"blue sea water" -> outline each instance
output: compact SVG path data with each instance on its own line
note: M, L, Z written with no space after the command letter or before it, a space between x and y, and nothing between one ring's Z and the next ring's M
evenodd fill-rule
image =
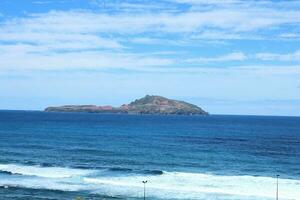
M89 199L143 199L143 180L147 180L146 187L146 193L147 199L218 199L267 200L275 198L276 190L276 175L279 174L279 199L300 199L300 117L232 116L213 115L209 116L169 116L147 115L103 114L71 113L54 113L23 111L0 111L0 199L23 199L53 199L73 199L79 196Z

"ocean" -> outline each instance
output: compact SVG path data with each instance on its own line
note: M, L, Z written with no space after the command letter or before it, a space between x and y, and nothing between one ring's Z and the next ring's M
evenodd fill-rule
M230 200L274 200L276 196L276 175L280 175L278 181L279 200L300 200L300 117L244 116L229 116L221 115L199 116L175 116L107 114L67 113L50 113L34 111L0 111L0 199L7 200L35 199L42 200L67 200L79 197L86 199L128 199L132 200L143 199L145 185L146 199L157 200L165 199ZM147 179L147 184L141 183Z

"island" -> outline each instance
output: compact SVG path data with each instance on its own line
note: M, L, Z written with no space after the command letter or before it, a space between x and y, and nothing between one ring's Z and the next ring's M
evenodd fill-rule
M136 114L151 114L174 115L208 115L208 113L201 108L195 105L182 101L174 100L166 98L161 96L153 95L147 95L144 97L136 100L128 104L124 104L119 107L108 106L86 105L68 105L53 107L48 107L44 110L47 112L78 112L99 113L113 113Z

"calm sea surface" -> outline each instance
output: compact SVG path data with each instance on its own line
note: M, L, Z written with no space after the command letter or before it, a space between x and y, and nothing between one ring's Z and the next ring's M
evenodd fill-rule
M146 188L147 199L200 199L219 200L227 199L264 200L275 199L276 189L276 175L279 174L279 199L300 199L300 117L232 116L223 116L219 115L205 116L168 116L146 115L98 114L70 113L54 113L19 111L0 111L0 199L8 200L33 199L43 200L48 199L58 200L73 199L79 196L89 199L143 199L143 181L147 179Z

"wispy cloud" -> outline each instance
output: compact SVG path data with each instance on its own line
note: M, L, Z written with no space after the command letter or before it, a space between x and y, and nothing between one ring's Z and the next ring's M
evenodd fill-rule
M215 0L173 0L173 2L182 3L184 3L194 5L218 5L231 4L241 3L241 1L239 0L221 0L223 1Z
M50 1L35 1L32 3L37 4L48 4L52 2Z
M163 9L153 12L128 12L123 10L119 12L101 12L86 10L53 11L37 14L30 14L25 17L19 17L5 20L0 26L0 33L1 69L54 69L93 68L128 68L133 69L143 67L162 67L182 64L177 58L151 54L151 51L147 51L148 56L133 48L133 44L158 45L164 44L171 45L190 45L197 40L227 40L236 39L240 40L251 39L263 39L260 30L267 31L276 27L276 33L270 33L270 37L277 37L286 33L281 31L281 26L299 27L300 17L299 13L292 9L278 9L266 6L258 6L248 7L240 1L228 0L221 3L229 6L221 7L219 6L204 10L184 9L179 12L170 12ZM200 54L182 58L185 65L214 62L244 61L251 58L240 50L229 54L206 57ZM292 54L281 55L266 53L257 54L255 58L259 60L279 60L283 61L294 60L299 60L299 51ZM133 10L147 8L159 8L163 3L152 4L148 3L144 4L139 3L117 2L119 7ZM192 5L205 4L206 1L178 0L173 2L181 4L186 3ZM208 1L208 4L219 5L218 1ZM238 8L230 4L243 4L244 6ZM169 48L161 52L170 52ZM110 6L109 1L104 2Z
M134 37L130 39L127 41L138 44L156 45L168 45L181 46L190 45L192 44L191 40L187 40L183 38L177 39L173 39L164 38L146 37Z
M197 8L199 5L198 9L201 6L209 6L209 8L222 7L233 8L231 7L240 8L251 8L255 7L272 8L291 9L295 9L299 8L300 4L300 2L296 0L287 1L285 0L271 1L273 0L259 0L261 1L253 0L246 0L248 1L242 0L221 0L223 1L215 0L168 0L170 1L182 4L186 4Z
M208 28L214 28L222 30L226 30L230 29L233 33L236 32L252 31L273 26L298 23L300 22L300 17L297 11L286 11L256 8L250 8L241 10L233 9L217 9L209 11L205 11L201 12L191 11L180 13L142 13L134 14L130 13L110 14L96 13L84 11L74 11L64 12L54 11L44 14L37 14L25 19L18 19L8 22L5 28L18 29L27 28L33 31L47 30L51 32L64 31L86 33L97 32L116 33L134 33L151 32L156 31L160 32L181 33L202 31Z
M197 40L259 40L268 39L263 36L249 33L242 32L244 33L234 32L230 30L204 30L204 31L191 35L191 38ZM271 37L270 39L272 39Z
M36 47L28 45L15 45L13 46L7 46L4 48L0 48L1 56L0 63L0 70L68 70L77 69L75 70L98 69L108 69L112 68L127 69L140 69L158 66L163 66L170 65L174 62L170 59L160 58L156 56L146 56L135 54L118 53L100 52L94 51L54 53L42 54L31 51L36 50Z
M213 57L202 57L187 59L186 62L197 64L198 63L216 62L229 61L242 61L246 59L247 59L247 57L244 53L240 52L234 52L232 53L231 53L224 55Z
M300 50L294 52L293 53L285 54L266 53L260 53L256 54L256 58L259 59L266 61L300 61Z
M287 39L294 39L292 40L296 39L300 39L300 34L294 33L283 33L279 35L280 38Z
M100 37L96 35L91 34L71 33L65 32L57 33L51 33L46 31L36 32L32 32L25 30L20 34L16 32L5 32L0 30L0 41L5 42L24 43L28 43L33 44L44 47L46 49L52 50L59 49L63 49L67 50L74 49L80 50L81 49L88 49L92 48L97 49L111 49L122 48L122 45L118 41L106 38Z
M167 5L164 1L134 1L106 0L91 0L90 2L91 4L96 6L100 9L105 11L126 12L143 12L141 13L150 12L158 12L162 11L167 12L178 11L176 5L172 4L170 6L170 1Z

